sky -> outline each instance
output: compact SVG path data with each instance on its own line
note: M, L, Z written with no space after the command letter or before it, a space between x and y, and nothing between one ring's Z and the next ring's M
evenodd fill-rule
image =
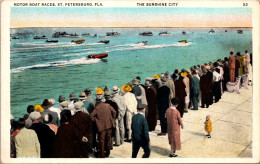
M124 7L120 8L98 8L76 7L11 7L11 28L30 27L252 27L252 10L249 8L165 8L161 7L131 8Z

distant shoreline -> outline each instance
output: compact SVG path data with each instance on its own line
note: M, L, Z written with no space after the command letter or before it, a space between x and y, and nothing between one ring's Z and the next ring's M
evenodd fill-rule
M203 28L207 29L212 28L227 28L229 29L234 28L232 29L237 28L244 28L251 29L254 27L14 27L9 29L14 29L29 28Z

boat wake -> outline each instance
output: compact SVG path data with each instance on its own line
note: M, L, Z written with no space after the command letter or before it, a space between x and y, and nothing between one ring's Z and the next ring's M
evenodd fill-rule
M83 58L74 59L66 61L61 61L51 62L44 64L38 64L30 66L27 66L15 68L11 70L11 73L14 73L21 72L28 69L43 69L53 67L65 67L74 65L85 64L93 64L97 63L101 61L101 59L86 59L85 57Z

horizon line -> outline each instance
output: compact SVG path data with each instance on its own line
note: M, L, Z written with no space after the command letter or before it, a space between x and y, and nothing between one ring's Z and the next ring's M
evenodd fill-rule
M254 28L252 27L231 27L227 26L225 27L10 27L10 29L23 28Z

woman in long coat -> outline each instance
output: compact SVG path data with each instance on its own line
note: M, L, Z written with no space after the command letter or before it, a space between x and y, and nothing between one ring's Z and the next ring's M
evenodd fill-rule
M149 131L154 131L157 123L157 92L154 86L153 87L149 81L146 81L145 83L145 87L146 97L148 104L148 108L149 112L147 118L148 125L149 129Z
M76 158L75 149L74 141L76 136L75 136L74 132L75 132L74 127L70 122L71 118L71 114L70 110L63 110L61 113L61 124L58 129L57 133L54 140L53 153L53 157L56 158Z
M171 152L170 157L176 157L177 155L175 153L176 150L180 150L181 148L180 130L180 125L183 130L183 125L181 117L179 112L176 108L177 104L177 100L174 98L170 101L172 102L172 106L171 107L167 109L166 114L168 130L168 135L169 143L171 146Z
M186 87L183 81L183 77L181 76L180 75L178 81L175 77L174 82L176 90L175 91L175 97L178 99L179 103L178 107L177 108L180 113L181 117L183 117L184 110L185 106L185 100L186 94L185 87Z

